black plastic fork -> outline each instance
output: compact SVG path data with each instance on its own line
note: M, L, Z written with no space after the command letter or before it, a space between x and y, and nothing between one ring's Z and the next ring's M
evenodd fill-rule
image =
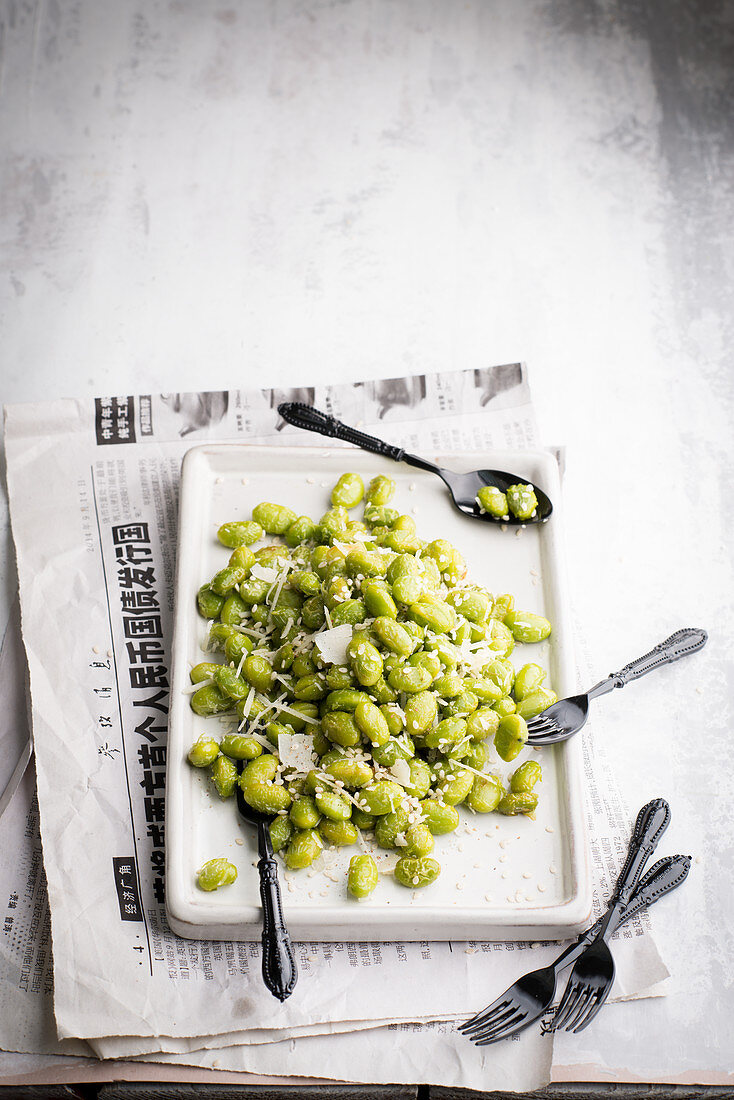
M567 740L583 727L587 719L590 700L622 687L655 669L674 662L701 649L706 643L708 636L705 630L697 628L685 628L676 632L643 656L630 663L591 688L587 693L558 701L528 721L528 745L540 747Z
M491 1004L458 1028L478 1045L489 1045L524 1030L542 1017L552 1004L555 997L558 974L577 959L600 930L604 918L600 919L564 951L552 964L523 976ZM614 926L615 930L645 908L655 903L685 880L691 865L691 856L671 855L659 860L640 881L628 905L621 913Z

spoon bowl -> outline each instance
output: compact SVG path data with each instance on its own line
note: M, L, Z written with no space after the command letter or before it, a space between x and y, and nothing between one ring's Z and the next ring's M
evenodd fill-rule
M435 474L441 478L448 488L456 508L470 518L504 526L523 526L546 522L554 510L551 501L541 488L521 476L504 471L484 470L461 473L445 469L347 425L311 406L296 402L285 402L278 405L278 412L287 423L328 437L341 439L363 449ZM510 514L498 517L483 511L476 500L478 490L489 485L495 486L504 494L511 485L531 485L535 493L537 505L531 517L523 519Z

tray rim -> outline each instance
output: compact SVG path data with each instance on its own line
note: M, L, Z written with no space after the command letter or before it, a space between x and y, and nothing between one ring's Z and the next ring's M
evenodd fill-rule
M592 906L590 855L583 780L582 739L574 738L555 748L563 753L564 797L569 826L568 858L571 878L571 896L563 903L540 906L494 906L490 913L480 907L420 906L414 922L404 916L407 906L399 910L363 908L365 934L359 938L368 940L479 939L489 942L530 938L562 939L581 931L588 923ZM168 753L166 787L166 913L171 930L185 938L251 941L260 937L261 911L259 906L236 907L216 902L209 896L199 904L186 898L176 862L184 828L173 829L178 842L171 843L170 818L180 821L184 811L182 788L170 780L174 770ZM363 452L348 446L277 446L236 442L210 442L191 447L182 460L175 580L175 593L179 592L195 542L184 537L190 527L195 469L213 455L274 456L304 460L310 455L329 460ZM502 468L509 461L521 470L524 458L543 465L549 474L545 485L554 503L553 528L554 587L562 622L562 665L573 669L572 637L563 532L560 477L554 456L548 451L536 449L519 451L495 450L441 452L438 458L450 466L452 460ZM313 908L288 904L288 919L294 938L319 942L354 940L355 922L342 905ZM188 698L177 687L189 640L175 603L172 649L169 739ZM306 910L315 916L313 925L302 924L298 916ZM395 465L374 454L369 457L377 465ZM460 923L464 933L439 931Z

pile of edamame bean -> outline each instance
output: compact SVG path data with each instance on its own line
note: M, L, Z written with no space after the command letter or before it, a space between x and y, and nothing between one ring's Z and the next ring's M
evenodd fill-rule
M529 663L516 670L510 658L516 642L538 643L550 635L551 625L545 617L515 608L511 594L494 595L469 580L463 555L447 539L422 540L413 518L391 506L396 483L381 474L365 485L357 473L344 473L331 492L331 506L317 522L276 503L259 503L248 520L225 523L218 530L218 540L232 551L228 564L198 590L198 611L208 622L208 658L191 669L193 711L202 716L231 716L236 722L223 737L201 736L187 755L192 766L207 769L219 797L231 798L238 782L250 807L269 816L272 843L291 870L311 866L325 846L361 846L349 865L347 889L354 898L368 897L379 881L373 845L398 852L395 881L413 890L437 879L441 867L432 854L435 836L452 832L459 825L459 804L478 814L534 815L541 765L526 759L505 782L490 770L492 754L509 763L521 752L528 735L526 721L557 700L539 664ZM296 732L312 734L312 768L299 770L280 762L281 739ZM209 860L198 875L201 889L212 890L233 881L237 870L226 859ZM326 644L338 634L342 648L339 660ZM256 547L267 535L282 539ZM364 502L361 519L352 511ZM240 776L236 761L246 761Z

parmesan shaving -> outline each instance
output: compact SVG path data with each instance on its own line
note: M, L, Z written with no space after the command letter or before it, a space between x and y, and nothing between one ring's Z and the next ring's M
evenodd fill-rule
M313 758L314 752L314 738L312 734L294 733L290 734L280 734L278 738L278 745L279 755L282 763L294 768L299 774L307 774L314 766Z
M347 648L352 638L352 626L347 623L318 633L314 638L314 645L323 660L328 663L338 665L344 665L347 660Z

